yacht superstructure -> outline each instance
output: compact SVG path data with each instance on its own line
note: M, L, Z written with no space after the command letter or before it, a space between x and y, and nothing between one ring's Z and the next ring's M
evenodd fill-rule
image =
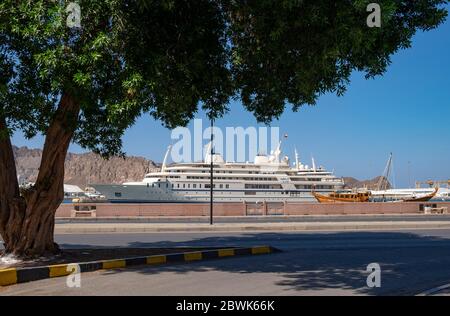
M161 169L147 174L141 182L129 182L118 185L95 184L91 185L111 202L133 203L172 202L208 202L210 189L210 164L212 158L213 164L213 189L215 202L274 202L291 201L316 202L311 190L326 194L343 188L344 182L322 167L316 167L313 159L313 166L304 165L300 162L296 153L295 163L291 166L287 155L280 159L281 151L281 141L276 150L269 155L257 155L253 163L225 162L220 154L207 154L203 162L167 164L167 160L171 147L167 151Z

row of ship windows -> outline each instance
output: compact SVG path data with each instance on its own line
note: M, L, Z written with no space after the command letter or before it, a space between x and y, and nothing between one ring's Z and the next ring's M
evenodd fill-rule
M183 173L192 172L191 170L168 170L169 173ZM275 174L275 172L267 172L253 171L255 172L249 171L248 174ZM223 171L215 169L214 172L215 173L226 173L230 174L234 173L233 171L221 170ZM202 170L201 173L208 173L211 171L209 170ZM243 171L238 171L235 173L240 173ZM243 166L242 168L244 168Z
M254 184L245 184L245 189L282 189L282 185ZM302 189L311 190L313 189L324 190L328 189L329 190L333 189L333 186L329 185L319 185L315 186L309 185L295 185L296 189ZM190 189L191 188L195 189L197 188L201 189L203 184L176 184L176 188L186 188ZM223 188L229 189L229 184L219 184L218 187L222 189ZM210 184L204 184L203 187L206 188L211 188ZM162 183L157 183L156 186L161 189ZM170 187L175 188L175 184L172 183ZM165 187L168 188L169 184L165 182ZM155 183L152 183L151 187L155 187ZM213 184L213 188L216 188L216 184ZM151 186L147 183L147 187Z
M202 188L202 184L192 184L192 187L191 184L182 184L182 185L178 183L177 185L176 183L176 188L191 188L191 187L195 189L198 188ZM221 184L220 183L219 188L224 188L228 189L229 188L229 184ZM157 183L155 186L155 183L152 183L151 186L153 187L158 186L156 187L160 188L164 186L160 184L162 183ZM204 184L203 187L205 188L209 188L211 187L210 184ZM168 188L170 184L166 183L165 183L165 187ZM175 188L175 186L172 182L171 187L174 188ZM216 186L217 185L213 184L213 188L216 188ZM147 187L150 187L150 185L151 184L147 184Z
M305 189L309 190L316 189L320 190L321 189L329 189L329 190L333 189L333 186L331 185L299 185L295 185L296 189Z
M279 180L275 177L244 177L246 178L240 177L213 177L213 179L218 180L240 180L244 179L250 181L277 181ZM291 178L292 181L320 181L320 179L310 178ZM185 178L190 179L194 179L209 180L210 178L211 177L192 176L188 176ZM167 176L165 178L174 179L178 179L181 177L179 176ZM159 177L161 176L146 176L146 178L152 178Z
M244 177L213 177L213 179L226 180L242 180L244 179L250 181L278 181L278 178L274 177L248 177L242 178ZM320 179L312 178L291 178L291 181L321 181ZM187 179L199 179L208 180L211 178L209 177L191 176L187 176Z
M278 184L271 185L261 184L247 184L246 183L245 188L250 189L282 189L282 186ZM309 185L295 185L295 188L298 189L312 190L313 188L315 189L322 190L329 189L329 190L333 189L333 186L329 185L319 185L315 186Z
M243 176L237 177L222 177L218 176L220 177L213 177L213 179L220 180L240 180L244 179L250 181L278 181L278 177L247 177ZM314 178L293 177L292 176L291 181L323 181L325 180ZM195 179L208 180L211 178L208 176L188 176L185 178L190 179ZM175 179L179 179L180 177L181 176L170 175L169 176L165 176L164 178ZM146 178L160 178L160 176L154 175L148 175L150 176L146 176ZM336 181L334 180L327 180L330 181Z
M262 178L248 177L250 178L245 178L245 180L249 180L249 181L253 180L254 181L277 181L277 179L275 178L268 178L266 177ZM226 180L243 180L243 178L241 177L213 177L213 179ZM201 179L208 180L211 178L209 177L205 177L191 176L187 176L187 179Z
M272 185L264 184L245 184L245 188L248 189L281 189L282 187L281 185L277 184Z
M291 191L283 191L282 190L281 195L300 196L305 195L301 192ZM255 191L245 191L244 195L256 195L257 192Z
M221 170L217 169L217 166L214 170L214 173L219 173L230 174L237 173L241 173L244 171L238 170L240 171ZM248 171L247 174L277 174L277 172L273 171L266 171L256 170L254 171ZM168 173L188 173L192 172L192 170L167 170ZM201 174L202 173L210 173L209 165L207 170L201 170ZM195 172L200 172L197 168ZM245 167L241 167L241 169L245 169ZM289 173L295 174L295 172L291 172Z

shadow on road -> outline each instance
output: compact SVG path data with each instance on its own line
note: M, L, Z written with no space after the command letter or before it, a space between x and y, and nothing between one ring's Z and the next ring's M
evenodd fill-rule
M181 242L167 240L151 242L139 241L129 242L128 247L173 247L182 246L186 247L205 246L243 246L267 244L280 248L283 252L269 255L254 256L197 262L193 263L152 267L137 267L132 270L144 274L152 274L172 272L182 275L194 271L222 271L241 274L258 273L276 275L278 280L275 285L282 289L297 290L349 289L361 295L411 295L427 289L431 284L439 285L450 279L450 239L440 237L428 236L404 232L366 232L304 233L247 233L236 236L224 236L194 237L190 240ZM378 263L381 268L381 288L369 288L365 282L369 274L366 270L369 263ZM63 244L63 247L78 248L87 248L93 245ZM131 269L110 271L107 273L120 273Z

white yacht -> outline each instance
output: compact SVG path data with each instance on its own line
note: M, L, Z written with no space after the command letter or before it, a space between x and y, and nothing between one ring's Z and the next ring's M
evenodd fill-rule
M375 190L371 190L371 197L373 201L395 201L410 198L419 198L431 194L437 189L433 187L427 188L413 188L397 189ZM435 196L429 200L434 201L445 201L450 200L450 188L445 188L439 187L437 191Z
M304 165L299 161L297 152L295 152L295 163L291 165L287 156L280 159L281 151L281 141L276 150L269 155L257 155L252 163L225 162L220 154L207 154L203 162L166 164L171 147L170 145L167 151L161 169L147 174L141 182L129 182L118 185L92 184L96 191L100 192L111 202L131 203L174 202L184 203L195 202L208 202L210 198L210 164L212 158L213 164L213 202L276 202L287 201L316 202L311 192L313 190L326 194L343 188L344 182L322 167L316 168L313 158L312 166ZM210 145L206 153L210 152Z

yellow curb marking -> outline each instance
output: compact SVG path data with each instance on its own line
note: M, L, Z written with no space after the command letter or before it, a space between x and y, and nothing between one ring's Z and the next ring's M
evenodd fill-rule
M14 268L9 268L11 269L6 269L0 270L0 286L15 284L17 283L17 270Z
M50 278L55 277L64 276L68 275L72 273L72 271L67 271L67 268L68 264L61 264L59 265L55 265L49 266L49 274Z
M219 250L218 251L218 256L221 257L234 256L235 254L234 249L221 249Z
M147 264L162 264L166 263L166 256L164 255L157 255L155 256L151 256L147 257L146 262L147 260Z
M18 282L16 268L10 268L8 269L0 269L0 286L15 284ZM67 270L68 264L56 265L48 266L49 270L49 278L68 275L72 272ZM102 269L107 269L122 268L126 267L126 260L110 260L102 262ZM162 264L167 262L166 255L147 256L146 260L147 264ZM191 252L183 254L185 261L190 261L203 260L202 252ZM260 246L256 247L251 247L251 254L263 254L270 253L271 251L270 247L266 246ZM235 256L235 249L218 249L218 256L220 257Z
M263 254L270 253L270 247L264 246L260 246L258 247L252 247L252 254Z
M189 261L202 260L202 253L200 252L194 252L190 253L185 253L184 256L185 261Z
M126 261L124 260L112 260L110 261L104 261L102 264L103 269L107 269L122 268L126 267Z

